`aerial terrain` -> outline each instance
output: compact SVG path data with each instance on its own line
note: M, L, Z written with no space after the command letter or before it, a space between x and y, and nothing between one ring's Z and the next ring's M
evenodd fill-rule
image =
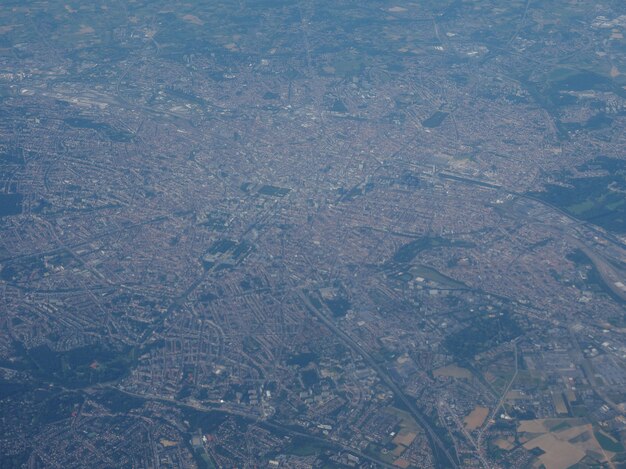
M626 462L626 3L622 0L167 0L3 0L0 4L0 468L434 468L625 468Z

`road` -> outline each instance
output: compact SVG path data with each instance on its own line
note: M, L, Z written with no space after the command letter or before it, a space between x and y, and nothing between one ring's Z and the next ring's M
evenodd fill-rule
M92 386L91 390L96 389L109 388L130 396L148 401L158 401L168 403L179 407L191 409L200 412L207 413L216 412L241 417L254 422L256 425L285 433L312 441L324 446L345 451L357 456L362 459L375 463L378 467L382 467L392 469L397 469L397 467L375 458L334 440L319 437L295 430L279 424L262 420L260 415L223 407L222 406L210 407L181 402L175 399L152 395L138 394L123 390L111 385L105 386Z
M479 432L477 440L477 449L482 458L484 458L484 451L482 448L483 439L485 434L489 428L495 421L495 419L499 410L503 404L510 389L517 377L519 369L518 362L518 354L517 339L514 339L512 343L514 348L514 373L501 395L499 400L488 419L486 424Z
M577 338L576 337L573 329L569 326L568 330L570 335L571 342L574 348L576 362L580 365L586 378L594 392L613 410L621 415L626 415L626 412L611 399L606 394L597 384L591 363L589 360L585 358Z
M431 443L435 460L438 466L446 465L441 459L442 454L447 461L447 466L458 467L457 463L450 453L445 445L433 429L431 425L412 402L367 351L366 351L353 339L347 334L336 326L333 321L315 307L304 292L298 291L299 295L302 300L310 311L328 327L337 337L363 357L366 362L372 367L382 381L392 390L395 395L406 407L409 412L422 427L425 431Z

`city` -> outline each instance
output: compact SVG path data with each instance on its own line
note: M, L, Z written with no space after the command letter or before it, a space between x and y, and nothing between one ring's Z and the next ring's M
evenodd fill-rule
M251 0L200 2L131 1L43 2L7 0L0 11L0 467L276 468L618 468L626 466L626 13L623 2L453 0L385 2Z

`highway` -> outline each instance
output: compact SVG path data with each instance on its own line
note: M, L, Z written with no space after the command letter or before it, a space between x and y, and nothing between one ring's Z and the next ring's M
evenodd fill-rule
M395 395L405 406L409 412L422 427L425 431L431 443L437 467L459 467L457 463L439 437L426 419L411 400L406 396L398 386L368 352L361 347L358 343L347 334L336 326L333 321L315 307L303 291L299 291L299 295L302 300L310 311L319 319L339 338L347 345L361 355L364 359L374 370L382 381L392 390Z
M222 406L208 407L178 401L174 399L153 395L148 395L138 394L123 390L111 385L105 386L92 386L90 390L107 388L114 389L124 394L147 401L158 401L168 403L179 407L186 408L205 413L217 412L244 418L253 422L259 426L286 433L293 436L301 437L327 447L348 452L360 458L374 463L380 467L395 469L397 467L384 462L341 443L330 439L316 436L301 432L279 424L270 422L262 419L260 415L255 414L228 408Z

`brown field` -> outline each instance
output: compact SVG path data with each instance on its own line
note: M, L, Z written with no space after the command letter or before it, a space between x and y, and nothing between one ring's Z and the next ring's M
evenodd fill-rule
M472 411L469 415L465 417L464 421L467 429L470 430L474 430L478 428L482 425L489 414L489 409L485 407L477 406Z
M433 375L436 377L440 377L440 376L456 378L467 379L471 379L472 375L470 371L455 364L451 364L444 367L439 368L433 371Z
M397 445L402 445L406 447L410 446L410 445L416 437L418 435L414 432L403 429L397 434L393 440L393 443Z
M398 458L402 455L414 440L420 431L420 428L411 415L399 409L392 407L388 407L386 412L401 419L400 426L401 427L397 434L392 441L397 446L389 453L397 458ZM405 460L401 459L396 460L401 462Z
M541 433L545 433L549 431L549 426L546 426L547 419L536 419L534 420L525 420L521 421L517 429L518 433L530 433L534 434Z
M520 441L526 440L524 447L528 449L539 448L546 452L537 458L547 469L565 469L577 463L586 456L592 456L600 462L604 462L615 454L602 450L593 433L593 426L582 419L568 418L570 419L542 419L522 421L518 427L518 432L527 434Z
M405 459L398 459L394 461L393 465L404 469L408 468L411 465L409 461Z
M566 469L575 464L585 457L585 452L576 446L565 441L559 440L554 434L546 433L524 444L524 447L528 449L539 448L545 452L538 458L543 465L548 469Z

